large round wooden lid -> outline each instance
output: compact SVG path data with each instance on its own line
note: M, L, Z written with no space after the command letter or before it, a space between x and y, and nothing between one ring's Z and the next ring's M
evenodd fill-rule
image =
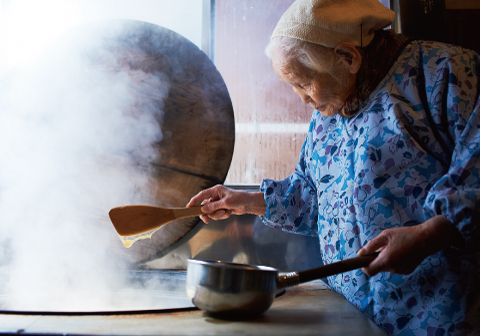
M109 203L112 207L127 205L133 203L155 205L165 207L184 207L193 195L206 188L224 182L232 158L235 134L233 109L227 89L221 76L209 58L190 41L171 30L149 23L127 20L114 20L95 24L89 24L73 31L67 38L79 40L95 36L96 46L80 50L80 54L87 57L93 65L115 76L113 83L125 82L128 89L128 94L135 96L134 103L130 100L120 107L119 115L134 117L134 127L125 127L117 131L125 134L125 141L133 137L152 137L153 151L145 151L141 148L132 148L117 155L135 163L129 178L142 180L134 189L135 195L116 199L115 204ZM135 262L145 261L161 257L174 247L193 234L199 221L198 217L180 220L162 227L149 239L137 241L131 248L125 249L108 219L109 208L104 208L100 219L102 233L116 252ZM121 88L118 99L123 100ZM152 128L152 119L158 123ZM114 165L110 159L105 165Z

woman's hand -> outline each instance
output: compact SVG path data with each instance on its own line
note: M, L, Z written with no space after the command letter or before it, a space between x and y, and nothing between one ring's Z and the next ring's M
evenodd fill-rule
M372 276L380 272L389 272L401 274L408 274L414 271L417 266L427 257L461 241L462 237L454 225L444 216L436 216L417 226L394 228L385 230L356 253L362 255L370 254L380 250L381 252L373 262L369 266L362 269L365 274Z
M191 199L187 205L187 207L192 207L199 203L202 205L202 211L208 214L200 216L201 220L208 224L210 219L218 220L229 218L232 214L237 215L249 214L264 215L266 208L266 204L264 200L263 192L251 192L235 190L226 187L222 185L216 185L214 187L201 191Z

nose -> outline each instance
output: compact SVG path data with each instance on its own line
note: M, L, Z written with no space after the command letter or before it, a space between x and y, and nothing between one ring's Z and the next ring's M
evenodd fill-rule
M307 104L311 102L312 100L310 96L303 90L298 90L298 89L294 87L293 89L295 93L299 96L304 104Z

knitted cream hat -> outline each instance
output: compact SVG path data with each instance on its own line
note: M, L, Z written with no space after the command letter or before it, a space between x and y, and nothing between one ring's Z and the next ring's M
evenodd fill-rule
M271 37L284 36L291 37L332 48L342 42L349 42L359 47L368 45L372 40L374 36L374 31L384 28L392 23L396 14L385 7L377 0L297 0L290 6L280 19Z

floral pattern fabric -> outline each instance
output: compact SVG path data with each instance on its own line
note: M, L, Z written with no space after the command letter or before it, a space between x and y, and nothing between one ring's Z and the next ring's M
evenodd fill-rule
M438 42L414 41L406 47L384 79L360 108L359 112L349 119L340 116L326 117L314 110L308 133L295 172L283 181L264 180L261 187L267 204L267 210L263 220L268 226L299 234L318 236L323 260L325 264L355 257L358 250L385 229L403 226L417 225L436 215L445 215L458 229L466 241L463 246L449 248L427 258L409 276L384 272L370 278L359 270L328 277L330 287L341 294L389 334L398 335L467 335L480 333L480 297L478 288L480 284L479 222L480 196L480 105L479 95L480 57L472 51Z

